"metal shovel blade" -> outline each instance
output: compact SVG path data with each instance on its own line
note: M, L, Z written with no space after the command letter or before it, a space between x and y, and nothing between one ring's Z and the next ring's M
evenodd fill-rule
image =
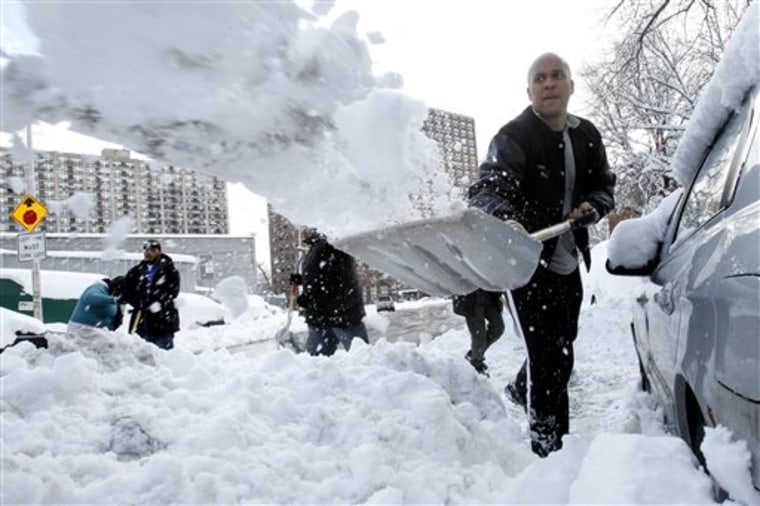
M453 215L420 220L345 237L335 241L334 245L369 266L432 296L462 295L480 288L491 291L511 290L526 284L537 268L543 243L521 230L476 208L468 208Z

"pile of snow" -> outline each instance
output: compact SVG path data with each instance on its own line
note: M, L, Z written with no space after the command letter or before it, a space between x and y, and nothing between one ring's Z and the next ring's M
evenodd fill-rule
M248 287L243 277L239 276L231 276L220 281L216 286L212 293L212 298L221 302L231 313L233 318L237 318L246 312L248 308Z
M676 205L684 189L679 188L662 200L658 206L651 212L639 218L633 218L619 222L610 236L607 254L611 268L623 267L629 269L635 269L644 268L657 259Z
M34 318L8 309L4 307L0 307L0 348L4 347L13 343L17 336L15 332L37 334L43 334L46 330L46 326L40 321Z
M448 316L457 325L441 329L440 310L450 311L450 300L435 299L398 303L393 326L377 324L392 317L366 308L372 346L356 341L350 353L342 351L327 359L277 349L271 337L285 322L287 313L255 296L248 297L248 312L220 326L186 326L175 336L176 349L166 352L120 329L98 340L83 340L61 334L56 326L47 326L50 346L46 351L24 342L0 354L0 433L4 462L1 503L331 503L494 503L670 503L713 504L710 481L684 442L664 432L661 413L638 387L638 369L628 327L631 305L621 303L624 283L638 278L614 278L596 268L584 276L584 291L597 294L596 304L583 306L575 352L576 369L570 384L571 431L562 450L542 460L530 452L525 414L505 400L502 389L525 357L524 345L511 327L488 351L490 379L476 374L463 357L470 341L462 317ZM758 502L751 486L746 445L723 429L708 435L707 463L735 499L750 504ZM421 334L418 347L387 332L405 320ZM28 317L1 310L2 325L40 330ZM207 309L207 297L186 297L182 314L198 315ZM604 265L604 243L593 248L593 265ZM291 330L306 333L304 320L294 313Z

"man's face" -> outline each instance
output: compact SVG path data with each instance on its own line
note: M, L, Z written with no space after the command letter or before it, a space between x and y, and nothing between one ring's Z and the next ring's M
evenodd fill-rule
M535 111L545 118L554 118L566 114L570 97L574 90L574 84L568 72L563 66L561 60L554 55L545 55L538 59L532 67L529 79L528 95Z
M157 247L153 246L145 249L144 252L144 258L147 262L152 263L158 260L161 254L161 250Z

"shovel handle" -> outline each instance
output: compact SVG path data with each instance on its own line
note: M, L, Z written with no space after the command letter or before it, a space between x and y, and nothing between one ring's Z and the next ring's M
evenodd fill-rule
M291 283L290 288L290 290L288 302L288 311L292 311L293 310L295 306L295 302L297 298L298 292L298 285L295 283Z
M137 313L134 322L130 330L129 329L129 334L135 333L139 325L140 321L142 317L142 310L137 309Z
M557 224L537 231L529 235L534 239L541 242L542 242L561 235L571 230L573 230L593 224L597 220L598 214L594 211L585 214L576 219L569 219Z

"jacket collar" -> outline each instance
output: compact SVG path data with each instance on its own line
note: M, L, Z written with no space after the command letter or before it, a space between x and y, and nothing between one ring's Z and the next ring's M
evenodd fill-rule
M571 128L576 128L580 126L580 120L577 116L567 113L566 127ZM533 116L540 120L543 124L548 126L544 120L539 113L535 111L532 106L528 106L527 110L530 110Z

